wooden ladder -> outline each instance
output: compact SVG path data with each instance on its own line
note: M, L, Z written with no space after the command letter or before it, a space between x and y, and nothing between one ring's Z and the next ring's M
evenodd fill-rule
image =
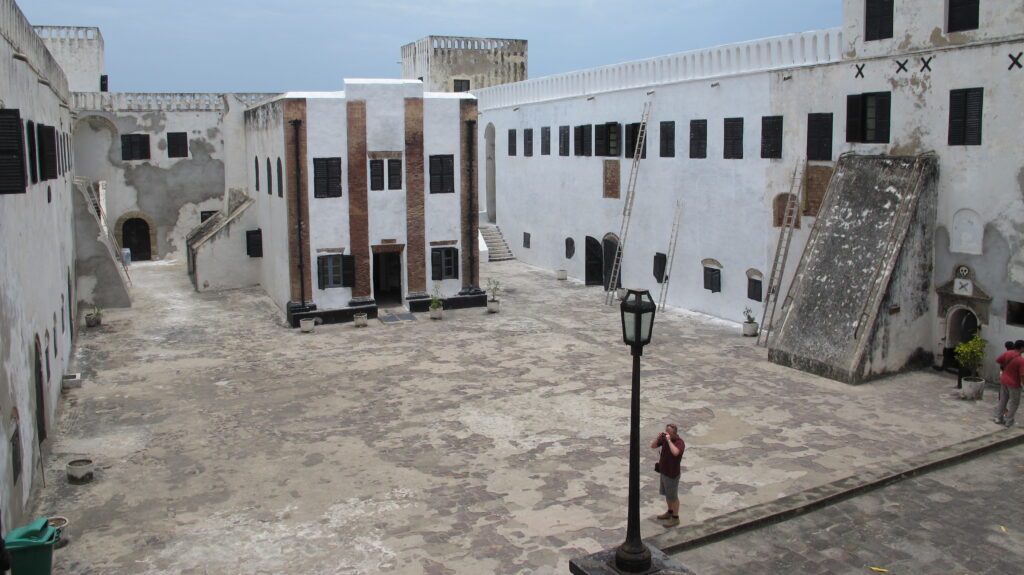
M793 232L797 220L799 216L800 194L802 190L806 162L798 164L794 169L780 232L769 281L765 304L757 340L757 344L767 346L778 303L779 294L781 287Z
M672 270L678 234L683 208L681 200L676 202L674 219L670 235L669 244L666 259L666 265L658 299L658 311L664 311L670 279L672 274Z
M618 242L613 260L606 296L606 305L614 305L616 298L616 292L621 274L621 262L626 243L635 195L635 191L640 162L645 145L647 130L647 124L651 108L651 102L647 101L644 105L641 119L637 133L632 165L623 210L623 217Z

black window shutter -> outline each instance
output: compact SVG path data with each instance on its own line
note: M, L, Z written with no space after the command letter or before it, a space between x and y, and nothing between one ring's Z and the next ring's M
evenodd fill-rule
M759 278L748 278L748 291L747 298L758 302L762 302L762 295L763 291L762 286L762 280Z
M865 23L865 40L873 40L891 38L893 34L893 0L867 0L866 4Z
M283 197L284 185L284 179L282 167L282 162L279 157L277 160L277 179L278 197Z
M965 119L965 135L964 144L969 145L980 145L982 136L983 89L984 88L974 88L966 90Z
M707 146L706 147L707 137L707 120L692 120L690 124L690 146L689 157L695 159L706 158Z
M254 171L255 187L255 191L260 191L260 171L259 166L258 157L254 157ZM129 159L128 157L124 159Z
M317 262L318 284L318 289L326 289L328 272L328 256L317 256Z
M402 159L388 159L388 190L395 190L402 188Z
M533 156L533 129L523 129L524 156L530 157Z
M441 161L440 156L430 156L428 161L429 169L428 167L429 175L429 193L440 193L441 189L440 169Z
M38 176L37 145L37 133L35 125L31 120L26 123L27 144L29 160L29 173L32 183L36 183L39 181Z
M384 190L384 164L382 159L370 160L370 190Z
M341 287L354 287L355 283L355 259L353 255L340 255L341 265Z
M327 197L328 178L327 173L327 158L313 158L314 197L318 198Z
M847 96L846 142L860 142L864 139L862 116L863 112L862 107L862 97L859 93Z
M966 110L967 90L950 90L950 99L948 141L948 145L962 145L965 143L966 123Z
M516 156L516 129L508 129L508 156Z
M767 116L762 118L761 158L782 158L783 116Z
M659 284L664 282L667 259L667 255L663 253L656 253L654 256L654 266L653 273L656 280Z
M608 155L616 157L620 156L620 147L622 128L621 124L617 123L609 123L608 126L607 136L608 140Z
M721 291L721 270L716 268L704 267L704 288L710 290L711 292L716 293Z
M574 152L574 156L583 156L583 126L576 126L573 128Z
M812 113L808 114L807 153L807 159L815 161L831 161L832 157L832 138L833 134L832 130L833 116L831 113Z
M58 178L56 129L52 126L42 126L43 128L41 143L42 155L41 153L42 169L41 179L46 180L54 179Z
M541 127L541 155L550 155L550 127Z
M169 158L175 158L188 157L188 150L187 133L183 132L169 132L167 135L167 152Z
M743 159L743 118L724 118L724 151L723 155L724 159Z
M273 186L271 162L268 156L265 161L266 171L266 175L267 189L268 195L272 195L273 191L272 190Z
M451 272L450 279L459 279L459 263L458 248L448 248L448 254L450 258Z
M569 156L570 154L569 150L570 130L570 126L559 126L559 156Z
M256 230L246 230L246 245L247 255L250 257L263 257L262 246L262 232L260 228Z
M592 156L592 125L582 125L583 137L583 156Z
M671 121L664 121L660 123L660 157L675 157L675 122Z
M22 123L20 117L20 109L0 109L0 194L25 193L27 189L23 133Z
M949 0L949 18L947 31L952 32L977 29L979 26L979 0Z
M594 126L595 155L598 156L607 156L607 138L606 133L607 129L607 125L603 124L598 124Z
M890 141L890 118L891 94L887 92L883 93L878 93L874 95L876 108L875 125L875 135L874 142L887 143Z
M442 251L438 248L431 249L431 276L433 281L439 281L442 279L443 269L443 262Z

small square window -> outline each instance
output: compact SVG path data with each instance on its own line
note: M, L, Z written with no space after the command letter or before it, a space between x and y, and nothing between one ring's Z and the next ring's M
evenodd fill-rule
M721 292L721 269L706 266L703 268L704 272L704 289L708 290L714 293Z
M1024 326L1024 302L1011 301L1007 300L1007 313L1006 320L1008 325Z
M128 161L135 160L146 160L150 159L150 146L148 134L124 134L121 136L122 152L122 160Z
M318 289L322 289L345 287L354 287L354 256L337 254L317 256Z
M187 158L189 155L187 133L183 132L169 132L167 135L167 152L169 158Z
M255 230L246 230L246 250L249 257L263 257L262 242L262 232L260 228Z
M430 193L454 193L454 155L435 155L429 157L429 187Z
M875 93L856 94L847 96L847 142L880 143L888 143L890 139L890 108L891 96L889 92L879 92Z
M948 0L948 13L947 32L954 32L970 30L974 30L979 28L979 0Z
M448 247L431 249L431 272L433 281L440 281L446 279L458 279L459 275L459 253L458 248Z
M466 92L470 91L470 80L466 79L454 79L453 84L454 92Z
M763 298L762 279L759 277L748 277L747 295L748 299L759 302L761 302Z
M201 223L204 222L217 213L217 210L205 210L200 212L201 218Z

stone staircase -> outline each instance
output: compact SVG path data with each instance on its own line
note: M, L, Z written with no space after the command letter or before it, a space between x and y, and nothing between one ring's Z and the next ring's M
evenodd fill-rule
M483 236L488 249L488 261L502 261L515 259L506 243L500 230L497 226L481 226L480 231Z

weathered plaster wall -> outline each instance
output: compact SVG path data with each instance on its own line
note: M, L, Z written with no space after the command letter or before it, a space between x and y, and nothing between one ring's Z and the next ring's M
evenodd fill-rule
M107 181L106 209L108 221L112 224L122 215L131 212L143 212L155 221L157 245L151 247L154 259L184 257L185 235L200 222L200 211L221 209L226 188L225 150L233 146L241 146L241 141L230 142L227 136L239 133L241 114L226 114L222 111L167 111L163 110L133 111L81 110L76 128L75 145L77 157L83 158L77 170L85 178ZM121 136L127 134L150 134L150 160L122 160ZM184 132L188 134L189 157L185 158L168 158L167 132ZM113 230L118 238L120 230Z
M92 92L101 90L101 76L105 74L104 41L99 29L95 27L61 26L34 26L35 30L67 76L68 88L73 92Z
M430 36L404 46L401 50L402 79L422 79L428 92L454 92L454 79L470 80L470 89L478 89L528 79L528 42L523 40L465 37Z
M77 311L74 283L74 243L72 223L72 187L69 166L64 162L57 178L28 184L26 193L0 195L0 434L0 509L5 530L26 523L32 485L37 481L40 444L44 450L49 442L39 440L37 418L39 414L52 434L59 402L62 377L70 358ZM71 120L68 104L67 80L13 0L0 0L0 108L19 111L23 131L28 121L55 127L60 141L70 136ZM11 445L17 431L20 450L20 475L15 482ZM40 344L41 394L37 393L34 372L37 339Z
M246 252L246 230L258 228L255 210L246 209L209 238L197 249L195 257L196 289L200 291L231 289L254 286L260 284L261 258L250 258Z
M72 190L74 208L75 258L77 273L77 303L84 308L95 306L106 308L131 307L130 291L119 268L120 261L114 258L115 248L110 235L101 226L87 204L82 194L77 190Z

